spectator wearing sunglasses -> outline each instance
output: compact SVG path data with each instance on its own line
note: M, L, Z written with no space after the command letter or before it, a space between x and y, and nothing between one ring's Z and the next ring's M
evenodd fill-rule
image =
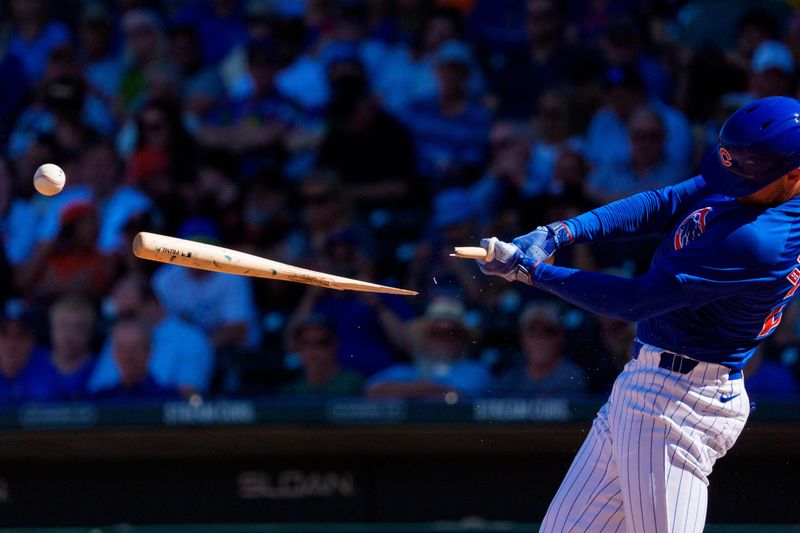
M297 395L337 395L341 396L360 395L363 388L363 377L357 372L342 367L337 359L337 348L338 342L334 326L323 315L311 314L296 325L290 339L290 347L298 356L302 364L303 376L283 387L279 392Z
M565 357L563 349L566 336L566 331L560 320L560 308L555 302L540 301L531 303L524 309L519 322L519 339L522 350L518 364L497 378L495 388L496 392L543 396L584 393L586 388L585 374L580 367Z

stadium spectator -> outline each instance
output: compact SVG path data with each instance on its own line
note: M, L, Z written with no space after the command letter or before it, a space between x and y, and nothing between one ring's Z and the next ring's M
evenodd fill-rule
M411 104L399 116L409 129L414 140L417 173L426 180L427 189L434 191L447 187L467 184L480 174L480 166L486 156L491 122L491 113L481 102L469 94L467 84L470 66L475 62L468 47L464 42L452 41L442 45L436 53L437 76L439 89L438 96L419 100Z
M123 168L111 143L107 141L99 141L88 145L82 154L81 161L82 180L91 188L94 203L98 206L100 217L100 224L98 240L98 247L101 252L108 254L118 254L127 253L130 243L123 240L123 228L131 217L138 213L148 211L152 208L152 201L139 190L129 185L123 184Z
M586 389L586 379L584 371L567 357L563 351L565 338L567 333L561 322L559 306L553 302L542 301L529 303L519 317L519 338L522 354L517 366L506 371L498 377L493 388L497 392L504 394L519 394L541 396L584 393Z
M437 55L440 48L450 42L456 42L463 38L463 17L458 10L450 6L438 6L430 10L425 16L422 26L415 35L411 43L395 43L376 61L366 61L371 83L380 99L391 112L400 114L410 105L419 100L434 99L439 91L437 79ZM486 92L486 83L478 62L471 62L467 65L468 71L466 84L467 92L471 98L479 98Z
M756 99L771 96L778 96L790 94L795 71L795 63L792 53L786 45L777 41L765 41L756 48L751 63L749 84L752 97Z
M128 112L135 111L148 97L154 81L169 68L168 57L168 40L164 30L163 23L157 13L148 9L140 8L127 11L121 21L124 38L124 52L125 62L118 93L123 108Z
M649 97L665 103L672 103L672 95L674 91L674 81L665 68L664 62L646 52L642 47L640 32L633 20L627 17L619 17L610 22L599 40L601 50L608 65L619 68L632 67L636 69L643 81L645 89Z
M19 306L9 302L0 316L0 404L49 399L48 392L37 378L46 365L47 355L46 349L37 345L31 326L32 317L23 311Z
M170 265L164 265L155 272L152 281L153 289L167 313L176 315L199 327L210 339L214 349L256 349L260 339L257 313L252 292L251 278ZM219 245L220 234L216 223L207 218L192 218L184 222L177 232L177 237Z
M352 218L352 211L337 176L330 171L318 170L306 178L299 186L300 199L302 204L303 225L287 234L278 248L279 257L291 264L302 264L313 267L324 254L324 247L332 235L352 229L365 244L369 241L369 237L363 234L364 229L357 229Z
M624 159L602 161L589 177L589 186L597 203L604 203L651 189L657 189L680 181L686 178L689 172L685 161L672 159L667 150L665 126L660 115L653 108L641 107L633 112L628 122L629 147L628 154Z
M605 105L592 116L586 135L586 154L591 164L600 165L630 157L629 138L629 124L631 116L641 106L645 104L654 109L661 118L665 132L665 151L667 159L688 165L692 154L692 136L688 121L680 111L655 100L647 98L640 75L635 69L628 67L622 69L614 67L608 70L605 75Z
M113 100L117 93L122 75L123 61L115 46L114 37L114 28L109 10L100 2L90 2L85 4L81 13L78 28L79 51L84 64L84 72L87 84L90 88L91 98L97 98L113 110L115 104Z
M329 291L316 287L308 287L305 292L290 322L290 332L292 324L303 321L310 314L324 316L336 330L339 360L343 367L357 371L367 377L391 365L395 360L394 353L408 351L409 347L405 324L411 317L411 310L401 296L342 291ZM334 274L368 281L374 279L374 265L365 252L365 246L356 233L346 230L331 234L325 243L319 270Z
M98 248L97 243L99 232L99 219L96 206L92 202L78 200L68 204L61 210L60 221L60 229L56 240L51 243L45 243L38 249L37 254L27 266L29 270L19 277L22 288L35 297L49 301L58 296L67 292L73 292L98 301L110 285L114 272L114 259Z
M209 339L201 329L176 315L166 313L150 286L143 280L135 276L127 276L116 283L109 298L104 302L104 318L108 320L134 318L150 329L149 372L159 385L179 391L187 397L197 393L205 394L209 391L215 363L213 350ZM114 363L113 346L110 340L103 346L88 386L91 392L116 386L120 381L119 369Z
M119 320L114 326L110 336L114 363L119 374L119 383L113 386L101 389L92 395L93 399L102 401L107 400L119 401L126 400L160 400L179 399L180 395L176 389L167 387L158 383L151 374L149 368L149 363L151 355L151 328L142 322L132 318Z
M578 150L582 148L582 138L573 134L573 109L569 100L569 93L564 89L548 89L542 93L535 119L536 127L536 136L530 149L530 156L528 162L528 175L522 191L525 196L532 196L549 193L553 186L553 175L556 161L561 151L567 148Z
M44 0L11 0L9 4L13 30L8 47L8 51L21 61L24 67L27 78L32 82L36 83L42 79L48 58L52 50L57 46L69 43L71 37L70 32L64 23L50 19L48 12L49 3Z
M215 102L225 97L225 88L222 80L216 68L207 66L203 61L200 40L196 29L191 26L177 26L170 31L170 57L181 78L181 99L185 112L196 121L202 121L212 109Z
M279 52L271 40L259 40L248 43L248 67L253 86L252 93L244 99L226 101L211 112L207 121L197 132L197 140L203 148L225 150L245 157L244 174L270 169L275 170L282 169L289 155L284 136L291 130L302 127L304 119L299 108L275 87L275 77L281 66Z
M175 17L173 22L178 24L196 28L198 39L202 46L202 60L209 65L214 65L221 61L230 50L241 42L246 31L244 14L241 8L241 2L234 0L201 0L182 4L183 8Z
M55 301L49 310L51 349L46 363L36 376L37 387L42 387L46 392L46 400L66 400L82 398L85 394L87 383L92 373L96 361L91 345L96 323L96 312L92 304L83 297L75 295L65 295Z
M5 156L7 150L7 142L18 115L23 107L28 96L29 84L22 63L17 57L0 47L0 79L4 79L4 89L0 94L0 146L4 147L0 153Z
M332 169L340 176L347 195L360 210L367 212L376 207L388 208L408 200L413 186L413 147L408 131L393 117L386 112L370 93L363 77L351 75L340 79L332 87L332 95L327 109L329 129L319 148L318 165Z
M471 191L461 188L454 187L443 190L434 197L434 211L429 219L425 238L417 244L409 267L407 286L426 294L463 297L468 303L480 304L482 288L473 283L476 265L463 261L455 261L449 256L454 246L459 246L464 242L470 242L475 231L476 216L481 208L480 199L473 196Z
M525 119L531 116L538 105L540 96L545 89L561 85L568 81L569 68L576 59L576 53L573 47L566 42L564 31L564 16L562 3L552 0L529 0L527 4L526 29L528 40L524 47L513 49L507 52L498 54L489 64L487 75L491 89L496 102L498 115L505 118Z
M299 357L302 366L303 376L280 388L279 392L284 394L305 395L327 395L350 396L360 395L363 389L364 378L359 372L342 367L337 358L337 342L335 326L322 315L309 315L295 325L291 333L290 347Z
M367 382L367 395L371 397L442 398L449 393L455 393L457 397L472 397L488 392L491 382L490 374L484 366L469 359L469 350L471 342L471 332L466 320L464 304L457 299L440 297L430 303L423 317L413 325L410 333L415 344L411 363L399 363L369 378Z
M24 109L19 116L9 139L8 155L15 160L28 150L38 137L45 135L52 135L59 149L77 156L87 140L96 133L89 125L91 120L84 105L86 93L85 83L78 76L68 75L48 80L44 87L43 98Z

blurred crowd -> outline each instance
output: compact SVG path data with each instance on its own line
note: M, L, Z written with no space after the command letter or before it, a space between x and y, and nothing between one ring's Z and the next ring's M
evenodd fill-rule
M800 54L800 8L795 2L715 0L58 0L4 0L0 32L0 301L0 403L88 399L118 401L246 395L356 395L456 400L489 395L549 396L604 393L628 358L634 326L562 305L530 287L483 277L474 263L448 257L453 245L469 245L490 234L506 239L621 197L689 178L727 115L751 99L771 95L797 95ZM214 243L299 266L419 290L414 298L347 292L219 274L136 260L129 252L132 236L143 230ZM751 397L798 392L800 321L794 308L784 312L783 324L746 371ZM580 246L558 253L556 263L635 277L646 269L654 241L635 241L597 247ZM45 161L62 166L69 182L61 194L46 198L32 190L33 171Z

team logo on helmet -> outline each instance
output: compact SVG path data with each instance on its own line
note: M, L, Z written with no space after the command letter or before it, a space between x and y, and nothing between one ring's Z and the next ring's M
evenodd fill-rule
M732 157L726 148L722 147L719 150L719 156L721 164L725 167L729 167L732 166Z
M684 247L702 235L706 227L706 221L708 213L712 210L711 206L696 210L689 215L679 224L674 236L674 249L678 250Z

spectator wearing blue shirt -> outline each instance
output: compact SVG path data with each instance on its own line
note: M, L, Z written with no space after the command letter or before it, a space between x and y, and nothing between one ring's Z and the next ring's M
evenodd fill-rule
M69 400L81 398L85 395L87 383L94 368L95 360L91 347L91 342L96 322L96 313L92 304L82 297L74 295L66 295L59 298L49 309L50 325L50 338L52 347L47 362L36 377L38 384L46 389L47 400Z
M153 289L167 313L174 314L199 327L210 338L214 348L252 349L258 346L260 339L257 310L255 306L251 278L172 265L164 265L155 272L152 279ZM214 244L220 244L220 232L215 222L205 218L192 218L184 222L178 230L177 237Z
M541 396L584 393L586 389L585 373L578 365L566 358L563 349L567 333L561 322L559 305L553 302L540 301L529 303L520 316L519 325L519 339L522 350L522 356L516 366L503 373L495 382L495 391L506 394L519 394Z
M481 102L469 95L467 84L470 68L474 60L468 47L465 43L450 41L441 46L436 55L439 90L436 98L422 99L410 105L400 116L410 130L415 145L417 174L427 180L429 188L435 191L447 186L469 184L479 173L487 153L492 114Z
M46 363L46 351L43 347L37 346L31 327L31 318L21 309L7 303L6 308L0 317L0 404L5 404L26 401L42 400L47 398L47 391L36 378Z
M415 342L412 362L396 364L373 376L367 382L367 396L374 397L443 398L447 393L454 393L458 396L472 397L487 393L491 384L490 374L483 365L468 358L471 344L471 332L466 320L466 313L462 301L453 298L440 297L430 303L422 319L411 326L411 334Z
M688 166L685 161L672 158L667 149L665 128L660 115L653 108L641 107L634 112L630 119L628 127L630 149L626 157L616 160L607 160L600 163L589 177L589 185L596 200L600 203L605 203L651 189L657 189L682 181L689 172Z
M114 325L111 335L111 343L114 363L118 371L120 379L117 385L102 389L93 394L93 399L118 401L133 400L162 400L179 399L180 395L176 389L163 386L156 381L149 371L149 362L151 354L151 330L148 325L134 318L127 318L119 321Z
M628 142L630 117L642 104L651 107L661 118L665 132L665 152L668 159L688 166L692 153L692 133L686 117L678 110L656 100L647 98L642 79L634 67L614 68L607 70L605 77L605 104L593 116L587 129L585 150L590 163L597 165L626 159L631 156Z
M8 46L9 53L15 55L22 63L29 80L36 83L42 79L50 52L57 46L70 43L70 32L62 22L49 20L47 9L47 3L43 0L14 0L10 1L11 17L14 23L14 31Z
M173 314L166 313L148 283L134 276L128 276L117 283L104 306L108 318L121 317L135 317L151 329L151 346L148 370L156 382L165 387L179 390L185 397L195 393L204 394L208 391L214 368L214 353L209 339L201 329ZM112 342L107 342L101 352L89 383L90 391L95 392L101 389L116 386L120 381L119 371L114 362Z

